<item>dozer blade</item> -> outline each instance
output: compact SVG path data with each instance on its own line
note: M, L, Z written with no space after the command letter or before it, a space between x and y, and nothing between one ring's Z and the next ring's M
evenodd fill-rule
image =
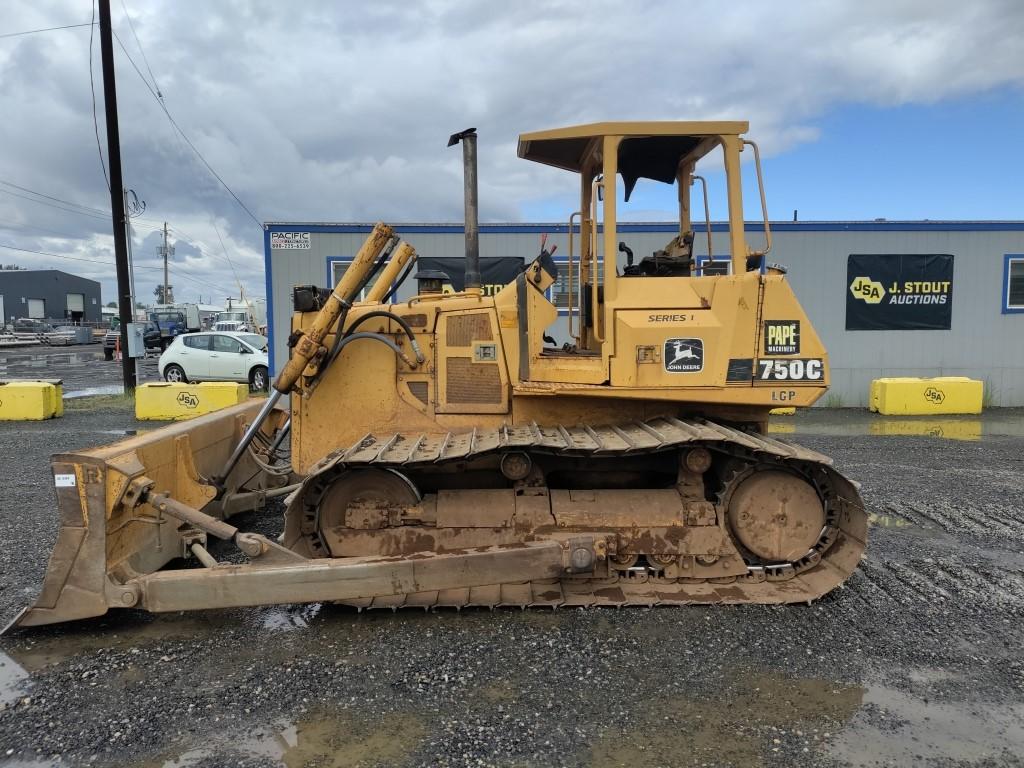
M138 603L138 590L123 586L138 576L157 571L173 559L183 557L193 531L183 530L176 520L156 513L148 504L138 502L147 490L156 490L194 508L220 507L215 486L205 481L221 470L247 424L259 409L260 401L250 402L157 429L105 446L77 453L55 455L51 461L59 515L59 529L37 602L19 614L6 629L60 622L103 615L111 607L132 607ZM240 463L233 476L245 480L261 473L248 457ZM218 517L245 509L244 503L210 512ZM250 508L262 502L258 492L249 496Z
M111 608L138 608L158 612L301 602L371 600L432 591L475 588L509 580L546 580L589 570L603 554L604 541L588 536L408 557L360 557L341 560L306 558L254 533L242 532L224 520L232 513L262 506L267 497L289 491L288 479L263 473L247 453L219 489L209 479L216 478L261 404L256 401L172 425L101 448L53 457L52 464L60 517L58 534L38 600L19 614L5 630L101 616ZM232 541L250 560L244 564L220 564L204 549L207 535ZM162 568L175 559L194 557L207 567Z

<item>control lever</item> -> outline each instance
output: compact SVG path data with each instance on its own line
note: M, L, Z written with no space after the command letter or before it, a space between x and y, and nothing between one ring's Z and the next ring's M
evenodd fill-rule
M618 245L618 251L621 253L625 253L627 257L627 267L633 266L634 262L634 255L632 249L629 248L624 241L620 241Z

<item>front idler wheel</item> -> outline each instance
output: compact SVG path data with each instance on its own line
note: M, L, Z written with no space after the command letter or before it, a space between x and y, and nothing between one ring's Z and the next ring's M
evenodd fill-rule
M730 529L742 547L764 564L790 563L798 561L806 555L820 539L826 520L824 505L815 487L801 476L783 469L764 468L736 478L734 487L728 495L727 512Z

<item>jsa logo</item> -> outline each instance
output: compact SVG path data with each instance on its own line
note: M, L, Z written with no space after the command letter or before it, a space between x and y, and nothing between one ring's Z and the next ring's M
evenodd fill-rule
M850 286L850 290L854 297L862 300L869 304L879 304L886 295L886 291L884 287L880 282L874 281L869 277L856 277Z

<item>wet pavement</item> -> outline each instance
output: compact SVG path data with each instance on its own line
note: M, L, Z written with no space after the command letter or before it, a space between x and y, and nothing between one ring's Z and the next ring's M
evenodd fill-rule
M117 361L105 361L101 343L86 345L54 347L43 345L11 349L0 349L0 380L41 378L62 380L65 397L78 397L94 395L111 395L123 393L121 364ZM159 352L155 350L137 360L138 382L155 381L159 379L157 367Z
M847 585L812 605L562 610L360 613L330 605L288 606L154 616L128 611L68 626L21 632L0 639L0 765L249 766L489 765L500 766L1024 766L1024 410L1005 410L928 425L926 419L884 419L857 411L817 411L773 420L772 431L833 456L839 468L859 481L873 521L867 556ZM10 619L37 591L56 526L46 455L104 441L145 426L134 421L124 400L86 398L70 403L64 420L28 425L0 425L0 460L10 481L0 487L0 623ZM273 534L280 521L272 514L237 521Z

